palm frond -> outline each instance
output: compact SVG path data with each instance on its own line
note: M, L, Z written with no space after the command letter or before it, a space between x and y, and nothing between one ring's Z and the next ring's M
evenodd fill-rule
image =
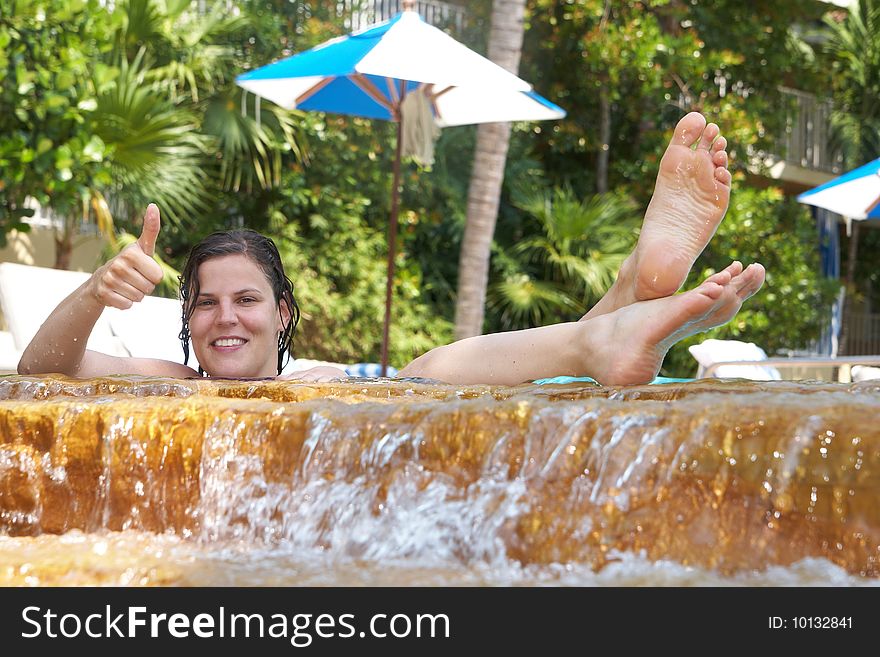
M283 153L289 151L297 158L303 157L295 118L300 114L272 105L262 110L260 122L240 112L236 103L230 98L218 98L206 108L203 126L204 131L215 138L221 158L220 162L222 183L225 189L236 191L242 188L253 189L255 182L263 189L277 185L280 181Z
M534 279L524 274L519 276L511 277L490 287L487 292L487 305L500 315L502 325L507 329L517 329L538 326L554 320L558 321L563 318L584 313L584 306L563 290L551 283Z
M98 97L98 106L93 115L95 132L109 148L111 169L115 180L116 194L128 197L135 206L143 205L145 201L157 201L170 221L180 222L188 215L208 207L207 177L205 171L206 154L211 146L211 139L198 131L198 118L191 112L175 105L145 81L148 69L144 65L142 52L130 63L124 59L120 64L120 75L112 86Z
M165 41L163 25L163 14L155 0L125 0L117 6L116 10L121 16L123 25L120 33L124 53L130 52L147 43L157 45Z
M854 5L841 22L827 15L824 21L831 36L825 44L825 51L833 57L836 108L832 113L832 143L843 155L847 166L856 166L876 157L880 150L880 4L870 0L865 0Z
M518 205L537 219L544 233L525 238L512 249L512 254L524 257L526 264L539 266L544 279L565 290L568 296L584 304L591 304L605 293L613 283L622 263L635 244L638 219L634 202L623 194L617 193L604 194L579 199L570 188L558 188L549 192L543 191L520 195Z

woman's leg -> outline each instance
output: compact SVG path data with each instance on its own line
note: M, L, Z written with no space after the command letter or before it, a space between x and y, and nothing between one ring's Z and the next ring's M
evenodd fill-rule
M634 303L614 311L583 321L563 323L545 327L472 337L433 350L416 359L399 372L398 377L424 377L457 384L485 384L514 385L540 378L560 375L591 376L604 385L649 383L656 375L669 348L681 339L729 321L739 309L743 301L756 292L763 280L763 269L757 264L761 276L742 275L731 277L720 272L695 289L682 294Z

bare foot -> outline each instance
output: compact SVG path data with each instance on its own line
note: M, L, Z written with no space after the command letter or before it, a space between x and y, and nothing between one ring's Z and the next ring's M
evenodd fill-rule
M693 290L677 295L630 304L615 311L594 318L590 325L586 353L591 354L590 375L604 385L646 384L655 378L666 354L673 344L684 338L725 323L735 316L744 301L760 288L764 280L764 268L760 265L752 265L733 276L730 272L741 270L741 264L733 263L729 268L715 274Z
M714 123L707 124L702 114L692 112L679 121L661 162L653 196L647 210L637 246L622 266L616 282L605 296L581 319L587 319L616 310L637 301L656 299L674 294L684 282L695 260L712 237L725 213L729 202L731 176L727 168L726 140Z
M706 279L712 281L718 282L718 277L725 272L729 272L735 269L735 265L739 265L740 273L731 277L729 284L725 284L720 303L716 304L708 315L700 322L695 325L698 330L692 333L708 330L726 323L735 316L745 301L756 293L763 285L765 278L765 271L763 266L757 263L753 263L743 270L741 264L736 261L725 270Z

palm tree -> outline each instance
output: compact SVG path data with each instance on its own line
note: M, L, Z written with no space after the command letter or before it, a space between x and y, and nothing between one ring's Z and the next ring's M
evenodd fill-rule
M477 140L467 204L467 217L460 255L458 288L455 319L455 338L460 339L482 333L491 246L496 222L510 134L510 125L506 123L480 124L477 131ZM514 74L518 72L523 39L525 6L527 0L493 0L488 55L491 60Z
M636 204L630 198L618 193L598 194L583 200L578 199L570 188L556 189L551 193L532 193L516 204L535 218L541 226L541 233L518 243L507 256L507 272L502 281L489 288L488 306L499 314L503 329L527 328L552 321L571 320L582 314L604 294L614 281L621 264L634 246L637 236L638 216Z

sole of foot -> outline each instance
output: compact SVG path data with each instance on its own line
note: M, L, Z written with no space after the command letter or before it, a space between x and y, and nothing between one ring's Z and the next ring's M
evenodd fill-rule
M692 112L681 119L662 158L653 196L646 213L638 244L633 255L635 274L633 284L634 300L654 299L675 293L682 285L695 260L713 236L725 213L729 202L731 176L727 168L726 140L715 123L708 123L700 113Z

